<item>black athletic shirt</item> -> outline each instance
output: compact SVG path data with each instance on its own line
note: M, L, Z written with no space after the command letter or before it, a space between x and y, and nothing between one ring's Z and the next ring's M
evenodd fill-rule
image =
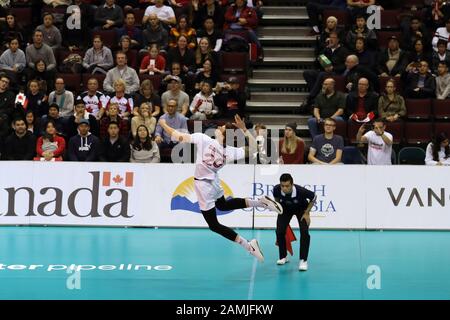
M294 184L293 188L293 192L290 194L283 194L281 190L281 186L279 184L274 187L273 194L274 198L282 205L283 209L283 214L287 213L288 214L293 214L302 213L307 208L309 201L313 200L315 196L315 193L309 190L298 185Z

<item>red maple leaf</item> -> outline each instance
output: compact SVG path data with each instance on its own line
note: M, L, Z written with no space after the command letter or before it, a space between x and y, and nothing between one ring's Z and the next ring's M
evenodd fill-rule
M112 179L116 184L120 184L123 180L123 178L118 174Z

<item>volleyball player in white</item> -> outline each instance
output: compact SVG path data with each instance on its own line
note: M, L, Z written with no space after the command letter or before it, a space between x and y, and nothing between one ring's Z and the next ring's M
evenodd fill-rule
M167 125L164 119L159 120L159 125L176 141L188 143L192 143L197 145L197 158L194 176L194 184L201 212L211 230L232 241L236 242L258 259L262 263L264 258L260 247L256 239L248 241L230 228L223 225L218 222L216 212L216 208L223 211L232 210L250 207L262 207L281 214L283 209L280 204L266 196L257 200L246 198L234 198L225 200L223 190L220 186L220 181L218 176L218 172L226 163L245 158L247 149L246 151L245 147L238 148L226 145L226 130L237 128L242 130L247 138L251 141L250 145L256 146L253 136L247 131L244 121L236 114L234 124L229 123L216 129L214 139L202 133L187 134L179 132Z

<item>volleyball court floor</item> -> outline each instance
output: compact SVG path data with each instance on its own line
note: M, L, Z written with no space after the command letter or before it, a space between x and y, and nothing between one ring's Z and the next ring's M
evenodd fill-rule
M293 243L295 251L290 263L277 267L276 262L278 257L274 230L238 230L247 239L255 237L259 240L265 256L265 262L260 264L239 246L225 240L206 229L99 228L63 227L0 227L0 299L143 299L186 300L235 299L244 300L273 299L294 300L317 299L450 299L450 232L400 231L311 231L311 243L308 272L298 272L298 241Z

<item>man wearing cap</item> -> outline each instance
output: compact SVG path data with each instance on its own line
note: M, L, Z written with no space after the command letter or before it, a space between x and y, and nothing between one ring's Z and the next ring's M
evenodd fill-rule
M95 136L99 137L99 126L95 116L87 112L85 102L81 99L76 101L73 114L68 118L66 127L67 133L67 137L70 138L78 134L78 125L82 119L88 119L90 126L90 130Z
M88 119L81 119L78 124L78 134L74 136L69 140L68 153L68 157L69 161L98 161L100 148L99 139L95 136L89 132L90 128L90 124Z
M189 96L185 92L181 90L181 79L177 76L170 76L168 86L169 90L168 90L162 94L161 99L164 112L167 112L166 108L169 101L174 99L177 103L177 107L176 111L182 115L186 117L189 109Z
M238 79L235 77L230 77L223 86L218 84L215 89L217 94L216 98L216 102L219 108L220 117L229 119L233 119L235 115L243 116L246 105L246 101L245 94L239 90L240 85Z
M407 53L399 48L399 39L395 36L391 36L389 39L388 48L381 52L378 65L378 71L381 76L401 76L402 72L406 69L407 63L408 65Z

